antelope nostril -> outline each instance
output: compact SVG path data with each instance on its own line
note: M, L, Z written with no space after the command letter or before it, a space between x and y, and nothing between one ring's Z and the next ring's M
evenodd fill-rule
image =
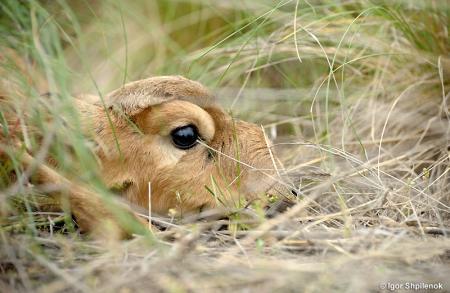
M291 192L293 195L297 197L298 195L297 191L294 189L292 189Z
M206 206L208 205L204 204L200 206L198 210L198 214L199 212L200 214L208 207Z

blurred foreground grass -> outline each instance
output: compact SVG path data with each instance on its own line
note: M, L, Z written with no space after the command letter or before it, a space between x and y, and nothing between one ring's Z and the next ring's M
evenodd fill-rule
M446 1L242 1L19 1L0 2L0 122L1 126L0 213L0 291L174 291L244 291L249 288L264 291L376 291L382 282L441 282L449 290L450 258L449 94L450 70L448 24L449 6ZM53 157L64 177L75 178L109 196L98 177L98 167L90 145L81 134L79 120L72 107L71 94L84 93L104 94L126 82L154 75L180 74L200 81L216 91L223 106L239 117L264 125L285 167L283 171L300 190L299 203L291 209L249 230L237 231L221 230L222 222L186 223L161 219L169 228L156 234L156 242L150 245L141 237L121 243L100 242L79 234L68 212L62 213L51 194L58 187L33 185L33 174L17 162L25 150L38 158ZM20 147L12 143L12 135L20 138Z

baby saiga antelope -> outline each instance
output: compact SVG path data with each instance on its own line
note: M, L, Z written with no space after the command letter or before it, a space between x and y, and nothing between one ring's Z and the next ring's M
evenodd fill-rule
M254 124L234 119L215 104L213 95L200 83L178 76L160 76L132 82L108 94L102 102L100 98L89 95L80 96L75 101L82 119L83 132L95 142L97 155L101 164L101 177L108 188L119 187L120 196L129 204L147 209L150 205L152 213L167 215L170 210L182 214L190 214L218 207L236 207L242 196L249 201L265 197L265 192L274 185L275 173L274 161L261 128ZM107 221L121 231L120 237L127 235L119 220L93 192L72 186L69 198L72 211L81 229L92 232L99 231L102 222ZM61 182L50 168L42 166L39 171L43 180ZM151 186L151 201L149 204L149 186Z

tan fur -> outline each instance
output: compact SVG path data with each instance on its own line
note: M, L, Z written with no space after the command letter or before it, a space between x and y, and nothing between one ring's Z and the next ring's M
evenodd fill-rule
M109 187L127 186L121 195L131 203L146 208L148 207L148 182L152 187L152 213L168 214L169 209L175 209L181 214L196 212L205 208L219 207L223 204L229 207L237 206L240 198L254 199L259 197L269 188L270 180L256 169L269 169L273 168L262 130L256 125L234 119L214 104L213 95L200 83L176 76L150 78L128 84L106 96L103 104L99 98L95 103L92 96L80 96L76 103L82 118L84 130L91 136L98 146L97 154L100 159L103 180ZM171 141L170 132L175 128L189 124L196 124L204 144L219 152L213 152L204 145L199 144L188 150L177 149ZM92 231L93 221L99 221L89 211L93 209L101 212L105 208L97 202L87 201L85 197L75 196L72 200L72 206L82 228ZM244 163L237 163L236 159Z

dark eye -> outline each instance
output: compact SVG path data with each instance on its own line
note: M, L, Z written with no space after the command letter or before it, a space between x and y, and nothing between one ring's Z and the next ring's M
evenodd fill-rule
M197 141L199 137L198 130L196 126L192 125L189 125L181 127L172 130L171 135L172 140L175 146L180 149L187 149L191 148L197 144Z

